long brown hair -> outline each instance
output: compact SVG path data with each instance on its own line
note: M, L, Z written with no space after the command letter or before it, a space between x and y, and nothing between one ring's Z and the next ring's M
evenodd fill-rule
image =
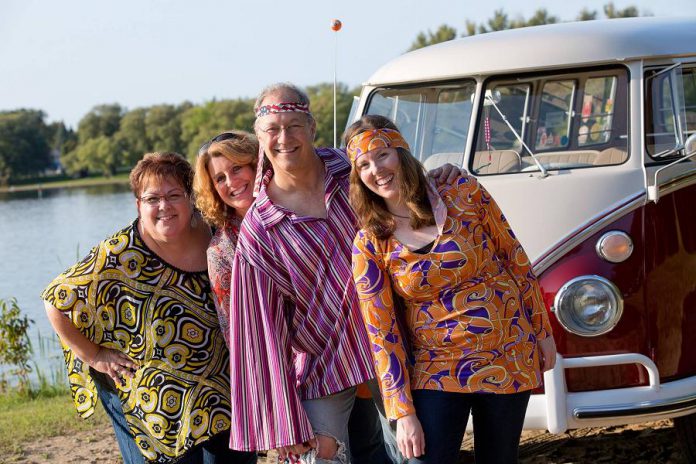
M237 130L233 130L222 133L233 135L221 141L213 142L199 152L196 162L195 175L193 179L193 186L196 193L196 206L201 212L206 221L218 227L223 227L228 218L234 215L234 211L230 211L217 192L208 170L209 161L215 157L224 157L235 163L249 166L256 172L258 153L258 141L254 135L245 131Z
M401 148L397 148L400 159L399 177L401 181L399 187L399 194L404 200L409 210L410 219L409 225L414 229L436 224L427 192L427 182L423 165L407 150ZM358 170L353 166L350 176L350 202L358 217L360 227L375 235L379 239L385 239L392 235L397 226L393 215L389 211L383 198L376 194L366 187L360 178ZM344 141L346 145L352 137L365 131L384 128L398 130L394 123L386 117L375 115L365 115L349 127L344 134Z

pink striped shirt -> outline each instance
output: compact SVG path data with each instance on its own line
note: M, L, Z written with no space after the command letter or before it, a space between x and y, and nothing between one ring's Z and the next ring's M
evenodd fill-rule
M340 150L320 149L316 152L326 166L325 187L326 219L299 216L271 202L266 194L267 176L257 199L242 224L232 269L230 311L230 347L231 357L232 424L230 447L237 450L265 450L304 442L313 437L312 429L300 401L330 395L375 377L368 337L360 312L351 269L352 242L356 232L356 218L348 202L348 176L351 166ZM297 357L293 366L293 350Z

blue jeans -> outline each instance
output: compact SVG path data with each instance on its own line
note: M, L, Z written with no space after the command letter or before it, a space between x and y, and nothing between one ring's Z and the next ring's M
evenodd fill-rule
M348 428L348 424L355 398L356 387L352 387L335 394L310 400L303 400L302 403L315 435L321 435L333 438L337 443L338 448L335 457L331 459L316 458L316 449L302 455L302 462L309 462L313 464L346 464L351 462L350 447Z
M237 451L229 449L229 444L230 438L229 431L218 434L202 444L188 451L175 462L175 464L255 464L257 461L257 455L253 452L247 452Z
M123 413L121 402L117 393L108 386L104 385L95 379L98 396L105 411L112 423L116 438L124 464L144 464L144 458L131 433Z
M352 457L352 464L391 464L392 462L388 457L384 441L382 427L379 414L374 401L370 398L366 399L356 397L350 417L348 425L348 429L350 438L350 450Z
M417 416L423 429L425 440L425 455L409 460L410 464L456 464L470 411L473 418L475 459L477 464L514 464L518 462L518 448L528 401L530 397L531 391L509 394L471 393L471 394L430 390L413 390L412 393Z
M112 423L124 464L144 464L145 460L130 431L123 412L121 402L117 393L110 387L101 383L95 377L95 382L99 398ZM256 453L236 451L229 449L229 432L216 435L201 445L188 451L177 460L175 464L253 464L257 462Z
M407 461L399 451L396 439L396 433L395 422L391 423L386 417L381 393L377 379L372 379L366 383L372 395L372 400L378 413L378 419L381 425L381 430L383 438L384 447L387 457L386 461L381 460L381 457L373 462L377 463L385 462L393 464L401 464Z

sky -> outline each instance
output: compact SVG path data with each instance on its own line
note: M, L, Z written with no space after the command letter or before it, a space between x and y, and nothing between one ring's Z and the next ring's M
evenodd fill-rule
M143 0L0 0L0 111L27 108L44 110L48 122L61 120L75 129L81 117L97 104L118 103L129 110L161 103L178 104L187 101L197 104L212 100L253 97L266 85L281 81L290 81L301 86L333 81L335 67L337 79L352 88L362 83L383 64L407 50L419 32L433 31L445 23L463 33L467 20L482 24L492 17L496 9L503 9L511 19L520 16L528 18L539 8L546 8L550 14L566 21L573 20L583 8L597 10L601 19L604 0L557 0L553 1L475 0L297 0L292 2L268 0L227 1ZM696 16L696 0L614 0L617 9L636 5L642 14L649 13L656 16ZM330 26L334 17L343 21L343 28L336 34Z

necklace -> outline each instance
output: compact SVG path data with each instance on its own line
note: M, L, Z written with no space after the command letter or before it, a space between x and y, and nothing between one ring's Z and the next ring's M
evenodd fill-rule
M390 212L391 215L395 217L402 218L410 219L410 216L406 216L400 215Z

